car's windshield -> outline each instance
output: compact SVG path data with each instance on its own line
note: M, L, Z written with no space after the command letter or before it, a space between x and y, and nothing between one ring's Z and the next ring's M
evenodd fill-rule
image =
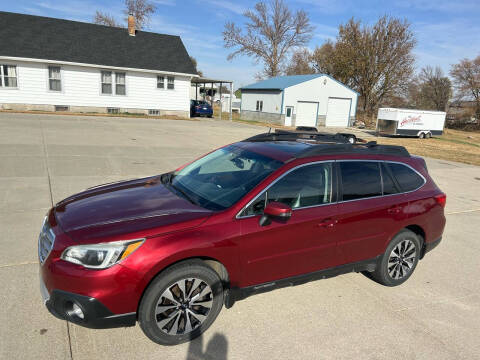
M173 174L169 182L173 189L177 190L180 194L196 204L211 210L223 210L233 205L270 174L281 166L283 162L231 145L215 151L188 165L179 171Z

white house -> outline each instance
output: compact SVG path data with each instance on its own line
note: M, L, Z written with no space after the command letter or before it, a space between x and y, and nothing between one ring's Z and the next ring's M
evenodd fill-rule
M133 16L129 20L128 29L43 17L4 12L0 12L0 109L87 112L119 112L142 113L153 115L176 115L189 118L191 78L198 76L180 37L135 30Z
M328 75L322 74L279 76L241 88L242 96L241 111L243 119L270 122L290 126L307 126L311 127L326 126L345 127L351 125L356 116L357 99L358 93Z

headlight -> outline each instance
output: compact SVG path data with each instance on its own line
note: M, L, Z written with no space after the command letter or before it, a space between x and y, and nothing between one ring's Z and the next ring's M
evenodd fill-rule
M126 258L138 248L141 246L145 239L138 239L136 240L120 241L87 245L72 246L65 249L61 256L62 259L69 262L81 265L88 268L99 269L105 269L117 263Z

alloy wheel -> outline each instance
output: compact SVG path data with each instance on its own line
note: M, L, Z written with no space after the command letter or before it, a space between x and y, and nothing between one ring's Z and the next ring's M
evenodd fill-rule
M416 258L416 248L414 242L407 239L400 242L395 246L390 254L387 267L389 275L392 279L398 280L403 278L409 274L414 266Z
M189 333L198 328L207 318L213 304L213 293L211 287L203 280L196 278L184 278L168 286L158 300L155 310L155 317L159 328L165 333L169 335L181 335Z

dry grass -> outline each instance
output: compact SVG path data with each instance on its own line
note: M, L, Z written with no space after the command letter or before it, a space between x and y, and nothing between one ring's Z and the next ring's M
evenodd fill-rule
M376 138L378 143L383 144L401 145L406 147L410 153L417 155L459 162L476 165L480 165L480 132L468 132L457 130L445 129L444 134L440 136L429 139L407 138L396 138L380 137Z

